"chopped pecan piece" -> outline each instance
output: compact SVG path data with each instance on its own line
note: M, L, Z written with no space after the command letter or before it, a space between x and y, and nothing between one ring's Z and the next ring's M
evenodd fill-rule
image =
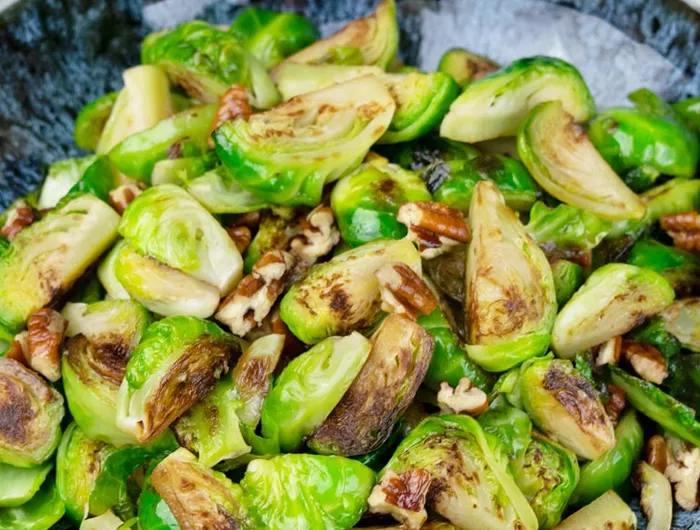
M15 335L9 349L5 352L5 357L15 360L26 366L28 365L27 331L23 331Z
M658 349L651 345L627 340L622 340L621 355L641 378L656 384L661 384L668 374L667 365L666 360Z
M463 376L454 389L445 381L441 382L439 391L437 395L437 402L443 414L459 414L463 413L475 416L485 412L488 408L488 399L486 394L480 389L474 386L469 378Z
M621 353L622 341L622 336L616 336L599 346L597 353L595 362L596 366L603 366L607 364L616 365L619 361Z
M300 223L302 234L292 239L290 243L290 251L303 263L307 265L312 265L321 257L329 253L332 249L340 240L340 234L335 224L335 220L331 208L322 204L313 209Z
M608 389L610 393L608 400L605 404L605 410L608 416L614 425L616 425L620 416L626 405L626 395L623 389L615 385L609 385Z
M231 227L227 227L226 230L229 235L234 242L239 252L243 254L250 244L252 237L251 230L246 226L233 226Z
M244 226L248 228L252 231L257 229L260 223L262 216L260 210L249 212L236 216L235 220L232 224L232 226Z
M233 84L223 95L220 100L212 127L211 132L220 127L224 122L231 121L240 117L247 120L252 113L252 108L248 100L248 91L245 85L239 84Z
M36 219L35 213L31 206L22 200L17 202L14 206L8 213L5 223L0 230L0 234L9 240L13 240L22 230L33 223Z
M136 184L124 184L109 192L108 197L109 203L118 214L122 215L127 207L142 191Z
M470 238L469 228L461 212L438 202L419 201L415 202L405 203L400 207L396 219L408 227L408 236L417 246L423 259L431 259L443 254L460 243L467 243Z
M664 474L672 484L674 488L674 498L682 509L688 511L695 511L700 505L700 499L698 487L700 479L700 448L672 437L666 440L669 449L670 461L665 470Z
M419 530L428 517L425 508L426 498L431 482L431 475L426 469L417 468L398 474L390 470L385 472L380 481L373 489L368 501L370 512L380 514L388 514L401 523L406 530Z
M647 441L646 450L646 455L645 459L648 464L655 468L659 472L664 473L669 461L669 455L665 439L660 435L654 435Z
M221 304L215 316L219 321L228 325L233 333L242 337L262 322L269 313L273 305L284 288L284 278L294 263L294 258L285 251L276 250L266 252L253 267L251 273L243 278L235 289Z
M681 213L664 215L660 219L660 223L662 227L672 238L676 247L687 251L700 252L700 212L696 211L689 211Z
M29 366L53 382L57 381L61 378L60 365L60 348L67 323L61 314L52 309L44 308L30 314L27 323L27 354Z
M426 315L432 312L437 306L437 299L419 275L404 263L397 262L385 264L376 271L376 277L379 281L382 303L381 310L391 313L402 314L414 319L421 315Z

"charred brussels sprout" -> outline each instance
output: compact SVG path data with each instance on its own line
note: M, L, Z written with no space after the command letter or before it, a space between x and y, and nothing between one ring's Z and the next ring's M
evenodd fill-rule
M673 247L666 246L654 240L640 240L632 248L627 262L633 265L653 270L663 276L671 285L678 296L691 295L700 291L700 258L689 252Z
M677 301L663 311L661 315L666 330L675 336L683 347L696 353L700 353L700 298L689 298Z
M379 158L362 165L356 172L341 179L335 186L331 195L331 203L343 240L352 246L357 246L379 239L399 239L406 235L407 228L396 220L396 213L403 202L430 201L432 198L420 177L393 164L389 164L386 159Z
M518 151L521 159L537 182L550 194L569 205L587 210L604 219L611 220L641 219L645 212L644 204L625 184L602 158L588 138L585 131L566 110L561 102L553 101L537 105L522 122L518 135Z
M0 462L19 467L30 467L44 462L52 455L58 445L60 437L60 425L64 415L64 398L36 373L13 359L0 357L0 416L3 420L0 424Z
M37 492L45 481L47 476L53 468L53 462L49 461L42 464L30 467L24 468L17 467L6 464L0 464L0 481L3 485L3 489L0 493L0 512L5 508L17 507L22 505L31 499Z
M119 216L102 201L88 194L71 200L21 232L0 255L0 324L12 332L20 331L31 312L49 305L66 292L87 269L116 239Z
M371 346L367 339L356 332L344 338L332 337L321 342L289 363L275 382L264 403L262 410L262 432L266 438L279 439L281 450L288 452L298 449L304 437L308 435L331 414L362 368L370 353Z
M118 92L111 92L90 102L82 108L76 119L74 127L74 138L77 145L83 149L90 151L95 151L99 142L100 138L114 106L119 94Z
M190 181L185 185L185 189L210 212L216 214L229 214L244 213L259 210L271 206L266 202L245 189L234 179L229 175L225 168L220 167Z
M472 82L481 78L499 69L499 65L487 58L470 52L461 48L452 48L444 53L440 59L438 66L438 71L448 74L463 88Z
M602 528L609 530L633 530L637 528L637 519L630 506L612 490L607 492L591 503L570 516L557 526L557 530L590 530Z
M466 257L467 245L458 245L452 250L429 260L423 262L424 271L437 288L442 295L446 296L462 305L465 299L464 294L465 288L464 281L466 265Z
M57 528L59 523L65 512L65 504L60 496L53 477L49 477L37 493L28 501L21 506L10 508L0 508L0 527L4 530L47 530Z
M556 359L536 359L522 366L518 384L523 406L535 425L545 434L577 454L580 458L592 460L597 458L615 445L615 435L613 426L593 386L569 361Z
M557 315L552 334L552 346L557 355L564 358L572 358L575 354L593 346L601 344L611 338L628 332L642 320L658 313L671 304L674 298L673 289L663 277L650 269L644 269L628 264L611 263L596 270Z
M371 147L389 126L395 109L395 104L389 92L379 80L371 76L365 76L315 92L299 96L264 113L254 114L247 120L241 118L224 123L214 134L218 156L241 185L261 198L280 205L315 205L319 203L324 184L336 180L358 166Z
M552 273L545 255L529 236L512 210L505 206L503 197L492 183L480 182L476 185L468 218L473 232L468 252L465 282L466 322L468 330L467 351L471 359L488 371L504 371L529 358L543 353L549 344L557 307Z
M494 436L500 440L513 464L510 469L515 470L513 466L517 465L518 459L522 459L527 449L532 445L532 422L525 412L508 404L503 396L498 395L491 403L487 411L479 415L477 420L485 432Z
M240 353L240 344L234 337L227 334L213 323L193 317L177 316L166 318L150 325L129 360L119 393L117 409L117 427L135 436L140 443L145 443L155 438L192 405L201 399L213 388L216 381L233 363Z
M417 272L421 271L420 254L409 240L391 241L383 240L367 244L336 256L327 262L313 267L303 281L292 286L282 300L280 308L282 319L298 338L308 344L316 343L332 335L345 333L358 328L370 326L375 323L380 314L380 292L375 273L382 265L392 262L403 262Z
M477 142L504 136L515 136L520 124L530 109L545 101L560 101L563 109L577 121L584 122L591 118L595 112L595 105L592 97L578 70L570 64L560 59L540 56L518 60L507 67L470 84L453 104L442 123L440 131L441 136L465 142Z
M389 437L396 422L406 409L415 396L431 361L434 341L426 330L409 318L396 314L390 314L382 323L371 339L371 349L367 360L348 390L328 418L318 425L307 441L308 446L318 453L351 456L366 454L378 448Z
M87 168L97 159L94 155L80 158L71 158L55 162L49 166L47 175L42 185L37 205L37 209L49 209L55 207L62 198L68 194L68 193L79 180Z
M316 41L321 36L313 24L303 17L293 13L286 13L254 8L247 8L240 13L229 27L228 32L234 36L249 52L259 60L266 69L276 66L284 59Z
M578 289L584 283L584 270L582 266L567 260L557 259L551 263L551 267L554 280L557 304L559 308L563 307L571 298Z
M178 26L174 29L151 34L143 41L141 57L143 64L157 64L165 70L173 83L180 86L192 97L204 103L215 103L234 84L242 84L248 88L252 105L259 108L268 108L279 102L279 95L265 68L251 53L247 52L233 35L201 21L192 21Z

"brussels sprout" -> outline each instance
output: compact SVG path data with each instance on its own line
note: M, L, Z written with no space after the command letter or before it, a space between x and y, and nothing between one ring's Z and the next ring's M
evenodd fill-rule
M443 162L448 162L454 160L468 160L481 154L478 149L470 145L445 139L432 135L428 135L410 142L387 146L378 146L378 152L403 168L415 171L422 170L432 165L439 165ZM440 177L433 181L425 178L429 191L434 192L447 175L436 175Z
M240 343L232 336L227 334L212 322L186 316L172 316L151 324L129 359L120 389L117 407L117 426L126 432L134 435L140 443L146 443L164 431L178 417L212 390L216 381L240 353Z
M374 65L385 70L393 61L397 53L399 38L399 29L396 17L396 8L394 0L380 0L379 4L373 13L365 17L351 22L331 36L316 42L285 59L281 64L272 69L272 75L277 81L277 74L283 66L290 63L311 64L355 64Z
M601 344L613 337L621 335L629 331L646 318L658 313L671 304L674 298L673 289L663 277L650 269L644 269L628 264L611 263L602 267L594 272L557 315L552 333L552 346L557 355L564 358L572 358L575 354L593 346Z
M83 194L90 194L105 202L109 202L109 192L120 185L122 182L126 182L127 178L117 172L109 161L106 156L100 155L87 168L71 188L63 199L58 203L61 207L66 201Z
M532 422L526 413L519 409L508 405L504 396L498 395L491 403L487 411L479 415L477 420L485 432L494 436L500 440L509 457L515 466L518 459L522 458L525 453L534 443L532 439ZM516 482L518 477L516 472Z
M242 276L242 259L232 239L216 220L195 200L185 191L173 185L162 185L147 190L138 196L128 207L124 213L119 228L120 234L129 241L130 246L142 253L150 255L161 262L217 287L222 296L227 295Z
M111 92L89 103L82 108L75 121L74 130L74 135L75 143L81 148L90 151L95 151L103 131L117 99L120 93L116 92Z
M481 78L499 69L499 65L487 58L473 53L461 48L451 48L441 56L438 66L438 71L448 74L463 88L472 82Z
M689 298L677 301L664 310L661 314L666 330L675 336L680 342L683 347L700 354L700 298Z
M557 359L535 359L523 366L518 384L523 406L535 425L545 434L574 452L582 459L594 460L615 446L615 435L613 426L594 388L569 361Z
M247 50L261 62L264 68L268 69L279 64L282 60L315 42L321 36L313 24L303 17L293 13L284 13L262 9L252 8L245 8L233 21L228 30L243 46Z
M0 385L4 398L0 403L0 462L19 467L30 467L41 463L51 456L58 445L60 437L60 425L64 415L64 399L56 390L49 386L43 378L17 361L0 356Z
M307 441L307 445L317 453L350 456L365 454L375 450L388 439L396 422L414 398L430 364L432 358L434 341L426 330L409 318L398 314L390 314L382 323L372 337L370 354L359 373L331 414L318 425Z
M299 339L308 344L316 343L332 335L343 334L352 330L374 324L380 314L380 298L379 285L374 273L383 265L392 262L403 262L417 272L421 271L420 254L409 240L394 241L383 240L367 244L341 254L322 264L315 265L301 282L293 285L282 299L280 308L282 320Z
M97 269L97 275L102 286L110 299L129 299L130 295L119 282L116 277L115 270L116 263L122 248L127 246L126 240L119 240L103 259Z
M644 442L644 433L638 421L634 410L628 410L623 416L615 429L616 442L614 447L596 459L582 466L580 480L570 500L572 506L580 506L588 504L610 489L617 489L627 481L631 474L636 461L640 458Z
M353 457L353 459L369 467L375 471L380 471L388 462L398 445L405 436L405 430L403 419L399 419L387 439L376 449L366 454Z
M557 307L552 273L545 255L529 236L512 210L505 206L504 199L493 183L480 181L475 187L469 214L469 220L473 233L468 252L465 282L465 294L468 332L467 351L472 360L488 371L505 371L529 358L543 353L548 347Z
M204 103L215 103L234 84L243 84L249 89L251 103L258 108L268 108L278 103L279 95L264 66L251 54L246 51L234 36L203 21L192 21L180 25L174 29L153 33L143 40L141 58L143 64L155 64L162 67L175 85L179 85L192 97Z
M587 121L595 112L595 103L582 77L575 67L560 59L540 56L517 60L507 67L470 84L453 104L442 123L440 131L441 136L465 142L477 142L504 136L515 136L521 121L532 108L545 101L560 101L564 110L579 122Z
M556 259L550 264L552 271L556 295L557 304L559 308L563 307L571 298L578 289L584 283L584 270L582 266L567 260L560 259Z
M591 503L574 513L557 526L556 530L595 530L603 528L607 530L633 530L637 528L637 519L630 506L612 490L607 492Z
M205 152L208 148L209 134L216 112L216 105L208 105L190 108L158 123L152 127L131 135L122 141L108 153L109 159L120 172L141 182L150 183L152 172L156 163L167 158L169 146L186 140L191 148L191 153L197 155Z
M150 468L147 472L147 476L138 501L138 521L140 530L180 530L178 523L168 505L155 490L152 485L150 479Z
M700 409L700 354L685 354L677 358L675 362L675 369L672 370L668 379L663 382L668 387L668 391L671 396L695 410Z
M3 485L3 489L0 492L0 514L3 508L14 507L20 506L31 499L37 492L44 482L47 476L53 468L53 462L49 461L33 467L21 468L5 464L0 464L0 481Z
M689 252L673 247L666 246L654 240L640 240L632 248L627 262L636 266L650 269L662 275L671 285L678 296L690 295L700 291L700 258Z
M640 506L647 519L647 530L668 530L672 529L673 507L673 498L671 484L664 474L645 462L639 461L635 470L633 480L641 492Z
M403 202L428 201L432 199L423 182L418 176L395 165L382 158L378 158L360 166L356 172L341 179L335 186L331 195L331 203L343 240L352 246L357 246L379 239L400 239L407 234L407 228L396 220L396 213Z
M170 184L183 185L188 183L203 175L209 171L215 169L219 162L214 152L209 152L199 156L193 156L182 158L160 160L154 164L151 174L151 184L155 186L163 184Z
M206 468L196 462L196 458L184 448L180 448L159 463L151 472L151 482L154 488L167 504L180 527L186 529L195 528L228 529L232 528L244 530L255 528L247 512L246 501L240 486L234 484L223 474Z
M86 519L81 525L79 530L122 530L124 522L112 512L109 511L99 516Z
M536 516L519 490L507 469L507 461L497 448L498 444L492 436L484 432L475 419L461 415L446 415L427 418L410 433L400 445L381 475L391 472L400 474L420 469L429 472L430 480L427 495L429 508L460 528L494 530L509 528L521 528L525 530L535 530L538 526ZM381 480L375 491L382 486Z
M518 151L521 159L537 182L550 194L569 205L587 210L604 219L612 220L641 219L645 212L644 204L624 183L607 164L588 139L585 131L567 112L560 102L552 101L537 105L522 122L518 135Z
M373 144L387 129L394 113L395 105L390 93L379 80L372 76L366 76L297 97L269 111L253 115L246 120L241 118L226 122L214 132L217 155L242 186L263 199L281 205L315 205L319 203L324 184L338 179L359 165Z
M518 161L505 156L488 154L480 154L468 160L458 160L432 165L421 175L427 182L436 182L442 180L433 194L436 200L466 213L469 209L474 188L479 181L492 181L503 195L507 205L514 210L527 212L538 197L538 190L537 186L523 165ZM442 179L442 174L446 174L446 178Z
M220 167L190 181L185 185L185 189L210 212L215 214L234 213L244 213L258 210L269 207L268 203L243 188L235 179L231 178L225 168Z
M65 505L58 492L54 479L50 476L44 483L40 490L28 501L19 507L7 508L0 508L0 527L4 530L46 530L53 529L65 513Z
M460 304L464 303L466 256L467 245L457 245L454 249L429 260L423 262L424 271L437 288L440 293Z
M690 127L694 128L696 132L700 132L700 97L696 97L676 102L672 106L673 111L677 113Z
M116 239L119 216L107 205L95 197L87 195L77 197L20 232L5 251L0 254L0 324L12 332L20 331L32 311L45 307L60 297Z
M349 388L363 366L369 355L371 347L369 341L356 332L344 338L332 337L321 342L289 363L278 378L267 396L262 409L262 431L265 438L279 439L281 449L286 452L293 451L299 447L304 437L308 435L327 418Z
M264 528L272 530L283 530L289 528L323 528L328 530L352 528L360 518L366 507L366 500L374 484L375 476L373 471L359 462L341 457L308 455L281 455L268 460L255 460L250 463L241 484L251 503L251 511Z
M80 158L70 158L55 162L49 166L47 175L42 185L37 205L38 209L49 209L55 207L59 200L65 196L79 180L87 168L96 160L96 156L88 156Z

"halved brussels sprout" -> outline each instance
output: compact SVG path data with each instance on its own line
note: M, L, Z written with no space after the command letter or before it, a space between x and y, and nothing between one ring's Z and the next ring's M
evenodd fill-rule
M320 33L312 23L300 15L255 8L246 8L238 14L236 18L231 24L228 30L234 37L268 69L275 66L287 57L310 45L320 37Z
M582 266L567 260L559 259L555 259L550 265L552 270L557 302L559 309L565 305L584 282L584 270Z
M579 480L579 465L575 454L562 446L536 433L522 456L515 461L511 467L516 483L529 502L538 519L540 529L547 529L555 527L560 521L569 500Z
M208 152L200 156L192 156L180 158L160 160L154 164L151 174L151 185L155 186L163 184L168 184L185 185L217 167L219 162L214 152Z
M560 101L563 109L577 121L585 122L595 114L595 103L579 71L572 65L560 59L539 56L517 60L507 67L470 84L453 104L442 123L440 131L441 136L456 140L472 143L505 136L515 136L521 122L532 108L545 101Z
M19 467L30 467L44 462L53 454L60 440L60 425L64 415L64 398L40 376L17 361L0 356L0 419L0 462Z
M700 354L700 298L689 298L677 301L667 308L661 314L666 330L675 336L680 342L683 347Z
M261 218L257 231L246 251L244 255L244 271L247 275L251 271L253 266L262 256L266 252L272 250L285 250L288 246L291 238L301 233L300 229L297 223L290 223L290 221L280 216L267 212L262 212Z
M251 512L260 523L261 527L271 530L285 530L289 528L323 528L329 530L351 529L359 520L367 505L366 501L374 484L375 474L371 469L356 461L337 456L297 455L288 454L275 457L268 460L257 459L249 464L241 485L251 504Z
M406 171L382 158L377 158L360 166L357 171L341 179L335 186L331 195L331 205L343 240L353 247L379 239L400 239L407 234L407 228L396 220L396 213L403 202L428 201L432 199L422 179L412 172Z
M371 346L369 341L359 333L355 332L345 338L331 337L321 342L289 363L275 382L273 387L269 392L262 408L262 432L265 437L279 440L281 449L286 452L295 451L301 444L303 439L328 417L347 391L362 368L370 353Z
M81 148L90 151L95 151L99 142L100 138L114 106L119 94L118 92L111 92L92 101L84 106L76 118L74 128L74 139L76 144Z
M48 172L42 185L37 205L37 209L49 209L55 207L58 203L72 188L78 181L89 166L96 160L96 156L88 156L80 158L70 158L55 162L49 166Z
M109 161L106 156L100 155L85 170L76 182L58 204L60 208L66 201L83 194L90 194L105 202L109 202L109 192L123 183L134 182L117 172Z
M672 106L673 111L677 113L690 127L694 128L696 132L700 132L700 97L696 97L694 98L690 98L676 102Z
M222 297L227 295L242 276L242 259L232 239L211 214L207 211L185 191L175 185L161 185L144 191L128 207L124 213L119 228L121 235L129 241L129 245L144 254L148 254L161 262L217 287Z
M603 528L607 530L633 530L637 528L637 518L630 506L617 495L614 491L610 490L588 505L571 515L557 526L557 530L594 530Z
M65 512L65 504L60 496L53 477L49 477L38 492L28 501L20 506L12 508L0 508L0 527L4 530L46 530L58 528L58 524Z
M468 212L474 188L479 181L489 181L494 183L503 195L506 203L509 207L517 211L527 212L538 197L539 191L536 184L523 165L518 161L508 157L483 153L466 160L456 160L440 164L434 164L424 171L421 177L430 183L438 183L434 193L435 200L439 201L464 212Z
M421 272L420 254L409 240L383 240L370 243L338 255L325 263L314 266L302 281L293 285L282 299L280 308L282 320L299 339L308 344L316 343L332 335L343 334L358 328L370 326L375 323L380 314L380 292L375 273L382 265L392 262L403 262L416 272Z
M272 69L272 75L277 81L277 74L282 66L289 63L314 64L325 64L329 63L342 64L347 63L347 56L353 57L352 64L374 65L385 70L391 63L397 54L399 38L399 29L396 17L396 8L394 0L380 0L379 4L373 13L365 17L351 22L331 36L316 42L285 59L281 64Z
M372 76L365 76L315 92L299 96L264 113L254 114L246 120L241 118L225 123L215 131L214 136L218 156L242 186L263 199L280 205L315 205L319 203L324 184L338 179L359 165L371 147L388 128L395 109L395 104L390 94L381 81Z
M102 286L106 292L108 298L113 299L129 299L130 295L119 282L116 277L115 270L116 262L123 247L127 246L126 240L119 240L106 255L102 260L97 269L97 276Z
M370 353L361 370L331 414L318 425L307 441L307 445L317 453L350 456L366 454L378 448L389 437L396 422L414 398L432 360L434 341L425 329L409 318L396 314L390 314L382 323L372 337Z
M189 316L172 316L151 324L128 362L124 379L121 384L117 408L117 427L135 436L140 443L145 443L155 438L183 413L212 390L216 381L233 363L240 353L240 344L237 339L223 331L214 323Z
M460 304L464 304L466 257L467 245L457 245L454 249L429 260L423 261L424 272L435 285L441 294Z
M700 292L700 258L693 254L674 247L667 246L652 239L639 241L632 247L627 263L640 267L647 268L659 273L671 284L677 296L691 295Z
M430 474L430 484L427 490L427 500L429 508L460 528L472 530L496 530L506 528L521 528L525 530L533 530L538 528L537 518L507 469L507 461L496 439L483 431L475 419L461 415L445 415L425 419L402 442L380 476L392 472L399 475L417 470L423 470ZM415 494L408 485L406 494ZM381 480L375 491L382 486Z
M522 458L526 451L532 444L532 423L528 415L520 409L509 405L503 395L498 395L489 405L488 410L478 416L477 420L485 432L499 439L512 463L511 467L517 482L518 478L515 468L517 461ZM526 472L527 468L521 471Z
M180 530L180 527L172 512L167 504L154 488L151 483L150 476L154 463L152 463L146 473L146 478L138 500L138 522L140 530Z
M253 55L246 51L234 36L203 21L193 21L182 24L171 30L166 30L149 35L142 43L141 61L145 64L155 64L162 67L175 85L179 85L192 97L204 103L215 103L234 84L243 84L248 88L252 105L258 108L268 108L278 103L279 95L265 68Z
M553 101L539 104L523 120L518 133L518 151L521 159L537 182L550 194L569 205L587 210L604 219L612 220L641 219L645 212L644 204L624 183L603 159L589 140L583 127L577 123L560 102Z
M658 313L671 304L674 298L673 289L661 275L649 269L643 269L629 264L611 263L596 270L560 311L556 318L552 332L552 346L558 357L571 358L577 353L605 342L613 337L625 334L645 319Z
M543 353L549 344L557 306L552 273L545 255L529 236L513 211L506 206L503 197L493 183L483 181L476 184L469 214L469 222L472 229L472 240L468 250L465 286L467 341L467 352L472 360L488 371L505 371L529 358Z
M644 461L640 461L637 465L633 479L634 484L640 489L640 506L642 511L647 519L647 530L668 530L672 529L673 509L673 494L670 482L662 473Z
M0 324L12 332L20 331L31 312L46 306L58 299L116 239L119 216L105 203L90 195L84 195L69 201L59 209L52 211L39 221L21 231L4 252L0 253Z
M185 189L211 213L220 214L227 214L244 213L259 210L271 206L266 202L245 189L233 178L229 175L225 168L220 167L190 181L185 185Z
M4 485L0 493L0 511L4 508L20 506L31 499L37 492L45 481L47 476L53 468L53 461L48 461L40 465L24 468L17 467L6 464L0 464L0 483Z
M438 66L438 71L448 74L463 88L472 82L481 78L499 69L499 65L487 58L473 53L461 48L451 48L441 56Z
M568 360L546 359L533 359L522 367L518 384L523 407L537 427L545 434L577 454L580 458L592 460L597 458L615 445L615 435L613 426L593 386Z
M596 459L583 465L580 480L570 500L572 506L582 506L588 504L610 489L617 489L627 481L631 474L635 463L641 456L644 443L644 433L634 410L629 410L624 413L615 430L616 443L614 447Z

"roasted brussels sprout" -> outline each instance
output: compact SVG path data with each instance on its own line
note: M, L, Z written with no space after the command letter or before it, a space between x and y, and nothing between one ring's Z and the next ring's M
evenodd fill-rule
M232 84L243 84L248 88L252 105L258 108L268 108L279 102L279 94L265 67L250 53L246 51L234 36L203 21L193 21L180 25L172 30L166 30L149 35L142 44L141 60L145 64L155 64L162 67L175 85L179 85L192 97L204 103L215 103L229 88Z
M293 451L301 445L303 439L328 417L347 391L362 368L370 353L371 347L370 342L361 335L356 332L344 338L332 337L321 342L289 363L275 382L273 387L269 392L262 408L262 431L265 438L278 439L282 450L287 453Z
M293 285L282 299L280 308L282 320L299 339L308 344L316 343L332 335L345 333L358 328L369 326L375 323L380 314L380 297L379 284L374 274L385 263L395 262L404 263L419 273L421 269L420 254L409 240L394 241L383 240L364 245L336 256L328 262L314 266L302 282Z
M355 64L374 65L385 70L390 65L396 56L399 39L399 29L396 17L396 8L394 0L380 0L379 4L373 13L365 17L351 22L331 36L316 42L285 59L281 64L272 69L272 75L277 81L277 74L282 66L289 63L314 64Z
M434 258L423 262L424 272L435 285L441 294L460 304L464 304L466 257L467 245L458 245L452 250L442 254Z
M611 422L593 386L570 362L565 360L544 358L532 360L522 366L518 384L523 407L537 427L545 434L574 452L582 459L594 460L615 446L615 433Z
M469 220L473 233L468 252L465 282L466 322L468 331L467 352L472 360L488 371L505 371L529 358L543 353L549 344L557 307L552 273L545 255L529 236L512 210L505 206L504 199L493 183L480 182L475 185Z
M42 185L37 205L37 209L49 209L55 207L58 203L73 187L78 181L89 166L96 160L96 156L88 156L80 158L71 158L55 162L49 166L47 175Z
M89 103L82 108L75 121L74 130L74 135L75 143L81 148L90 151L95 151L105 126L119 95L119 92L110 92Z
M352 246L358 246L379 239L399 239L406 235L407 228L396 220L396 213L403 202L428 201L432 199L423 182L416 174L389 163L385 158L378 158L360 166L357 171L341 179L335 186L331 195L331 205L343 240Z
M664 474L645 462L639 461L634 471L633 482L641 491L640 506L647 520L647 530L670 530L672 526L673 510L673 498L671 484Z
M378 448L389 437L396 422L414 398L432 360L434 341L427 331L410 318L397 314L390 314L382 323L372 337L369 356L345 394L329 416L316 428L307 441L307 445L317 453L350 456L366 454Z
M671 285L678 296L686 296L700 292L700 258L689 252L673 247L667 246L654 240L640 240L632 248L627 262L636 266L650 269L662 275Z
M176 316L163 319L150 325L129 360L119 393L117 409L117 427L135 436L140 443L146 443L161 433L184 412L211 391L216 381L233 363L240 353L240 343L232 336L227 334L212 322L185 316Z
M556 259L550 263L554 280L557 304L560 309L567 303L582 284L584 280L584 270L582 266L567 260L561 259Z
M531 444L532 438L532 422L525 412L508 404L504 396L498 395L491 403L487 411L479 415L477 420L485 432L494 436L501 441L513 466L517 465L516 463L524 454Z
M378 138L387 130L394 112L395 104L389 92L379 80L372 76L366 76L297 97L264 113L254 114L247 120L241 118L224 123L214 134L218 156L245 189L270 202L283 205L315 205L319 203L324 184L338 179L358 165Z
M0 508L0 527L4 530L47 530L55 528L65 513L65 504L60 496L52 475L44 483L38 492L28 501L21 506L10 508Z
M679 101L673 104L672 108L690 127L694 128L696 132L700 132L700 98L696 97L694 98L689 98L685 100Z
M146 473L146 478L138 500L138 523L141 530L180 530L178 523L168 505L154 488L150 480L150 476L153 466L153 462Z
M683 347L696 353L700 353L700 298L690 298L677 301L670 306L661 313L665 328L669 332L675 336L680 342Z
M216 214L227 214L244 213L258 210L271 206L267 203L242 187L235 179L231 178L225 168L220 167L190 181L185 185L185 189L210 212Z
M0 481L3 485L2 491L0 491L0 512L5 508L17 507L22 505L31 499L37 492L45 481L47 476L53 468L53 462L48 461L44 463L31 467L21 468L6 464L0 464Z
M31 312L46 306L58 299L116 239L119 216L102 201L88 194L69 201L59 209L53 211L37 222L21 231L0 255L0 324L12 332L20 331Z
M155 163L151 175L151 184L155 186L163 184L168 184L185 185L199 177L216 168L219 162L214 152L208 152L203 155L161 160Z
M499 69L499 65L487 58L473 53L461 48L452 48L444 53L440 59L438 66L438 71L448 74L463 88L472 82L481 78Z
M645 318L655 315L671 304L674 298L673 289L663 277L654 271L626 264L612 263L595 270L557 315L552 333L552 346L557 355L564 358L573 358L575 354L593 346L601 344L611 338L628 332Z
M440 130L441 136L455 140L472 143L505 136L515 136L521 122L530 109L545 101L560 101L564 110L579 122L587 121L595 112L595 103L578 70L570 64L560 59L540 56L517 60L507 67L471 83L454 103L442 122Z
M614 447L596 459L583 465L579 482L570 500L572 506L582 506L591 502L610 489L617 489L627 481L631 474L636 461L640 458L644 442L644 434L641 426L638 421L634 410L628 410L621 418L615 430L616 443Z
M58 445L60 437L60 425L64 415L64 399L56 390L49 386L43 378L14 359L0 357L0 386L4 397L0 402L0 462L19 467L30 467L44 462L52 455Z
M518 151L521 159L537 182L550 194L569 205L587 210L604 219L611 220L641 219L645 212L644 204L624 183L607 164L588 139L585 131L566 111L561 102L553 101L539 104L525 117L518 133Z
M122 530L124 523L121 519L112 512L108 511L101 515L96 517L92 517L83 521L80 527L80 530Z
M607 530L633 530L637 528L637 519L630 506L612 490L607 492L590 504L574 513L557 526L557 530L593 530L603 528Z
M410 142L387 146L378 146L378 152L403 168L418 171L422 170L431 165L439 165L443 162L448 162L454 160L468 160L479 155L480 151L471 145L442 138L435 135L428 135ZM429 191L433 192L447 175L441 175L433 181L426 179Z
M266 69L273 67L289 56L310 45L321 36L313 24L303 17L293 13L286 13L254 8L246 8L233 21L228 30L243 46L248 51L259 60Z

